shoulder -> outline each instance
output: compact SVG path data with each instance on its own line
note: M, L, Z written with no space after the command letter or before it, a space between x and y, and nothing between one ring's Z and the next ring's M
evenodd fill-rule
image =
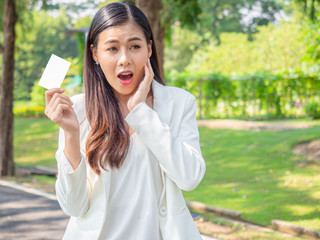
M165 90L171 95L174 100L174 102L179 104L180 105L183 103L186 108L187 106L187 108L191 105L197 104L196 103L196 97L192 94L184 89L172 86L164 86Z
M161 88L163 92L164 91L166 92L170 95L171 95L174 100L183 101L185 101L189 99L196 99L194 95L187 91L181 88L176 87L167 85L161 85L159 82L158 84L155 80L155 84Z

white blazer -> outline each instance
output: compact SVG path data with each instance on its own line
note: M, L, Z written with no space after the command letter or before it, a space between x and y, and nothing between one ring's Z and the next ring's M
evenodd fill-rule
M175 87L164 86L153 80L152 86L154 97L154 110L148 107L146 103L140 103L132 110L126 118L127 122L143 142L151 151L160 164L163 187L163 191L161 195L159 213L161 234L164 240L200 240L201 236L185 203L181 190L191 191L200 183L205 173L205 163L200 151L199 136L196 119L196 100L194 96L186 91ZM70 99L74 102L74 108L80 125L81 153L82 158L79 166L74 172L63 152L64 146L64 133L60 128L59 141L59 148L56 153L56 157L58 164L58 177L56 183L56 192L59 203L63 211L71 217L65 233L63 239L68 240L98 240L108 209L108 201L109 196L111 171L109 171L104 178L95 174L85 160L85 142L90 129L86 116L84 94L77 94Z

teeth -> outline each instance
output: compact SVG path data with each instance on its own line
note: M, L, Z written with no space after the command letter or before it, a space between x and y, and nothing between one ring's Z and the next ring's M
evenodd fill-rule
M119 75L130 75L132 73L127 72L129 73L122 73Z

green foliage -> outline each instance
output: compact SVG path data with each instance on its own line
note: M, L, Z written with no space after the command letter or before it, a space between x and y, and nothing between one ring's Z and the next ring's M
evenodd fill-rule
M18 24L16 28L17 33L15 59L15 84L14 95L16 100L30 100L30 93L35 81L39 80L48 60L53 53L63 58L76 57L78 53L77 48L77 39L65 35L64 31L71 27L71 19L69 18L62 12L60 16L54 17L43 11L35 11L31 13L32 19L26 18L24 25L33 25L26 30L23 24Z
M227 32L243 32L248 34L248 38L250 39L252 33L257 31L258 26L266 25L269 23L275 22L275 16L281 9L281 5L279 5L277 1L257 0L245 0L241 1L235 0L199 0L199 4L202 12L200 16L199 33L203 33L209 31L212 33L216 40L217 45L220 45L220 34ZM260 11L260 15L256 13Z
M320 102L317 102L313 101L315 102L310 102L306 104L304 108L307 116L313 119L320 119Z
M264 72L239 76L234 76L218 74L196 74L185 72L178 74L166 75L168 84L183 88L190 92L198 98L198 116L202 118L231 118L254 119L264 119L298 117L302 117L304 113L302 108L306 103L317 99L320 94L320 78L313 75L307 75L300 71L293 73L273 74Z
M319 20L320 0L295 0L295 2L299 5L300 9L303 13L307 15L312 22L317 22L315 21Z
M162 5L161 14L162 18L161 20L162 24L168 27L174 23L174 22L179 21L183 26L191 28L194 28L196 24L197 24L199 19L198 17L201 11L198 0L162 0Z
M171 35L171 45L165 48L165 53L164 69L166 69L167 74L178 73L184 71L185 67L189 65L192 58L194 52L199 46L199 42L201 42L204 37L199 35L195 32L187 29L182 28L180 25L175 25L177 26L171 27L172 32Z
M14 108L13 112L15 117L30 117L34 118L34 117L38 118L41 117L45 117L44 110L46 109L42 106L33 106L29 107L20 107Z
M267 71L275 74L287 70L300 68L303 57L305 56L306 48L304 41L304 35L303 28L300 24L283 22L277 27L273 25L264 26L259 28L259 33L255 34L254 41L248 41L246 35L239 33L225 33L221 34L221 45L217 46L213 43L206 45L202 45L194 54L190 64L186 69L191 72L201 72L206 73L217 72L225 74L241 75Z
M115 2L120 2L123 0L104 0L98 3L98 7L100 8L108 4ZM126 2L130 2L134 4L135 4L135 0L129 0Z
M306 53L307 53L306 57L306 61L308 61L308 63L317 65L319 68L320 58L320 30L319 32L320 26L320 21L316 21L318 22L308 22L305 27L306 43L306 48L307 46Z
M30 95L31 95L31 101L37 106L45 106L45 93L46 89L38 85L39 81L36 81L34 84L33 88L32 86L32 91Z

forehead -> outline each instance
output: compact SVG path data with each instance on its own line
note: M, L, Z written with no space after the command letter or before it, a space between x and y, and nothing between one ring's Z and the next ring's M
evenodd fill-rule
M115 39L113 40L125 41L133 37L138 37L142 39L142 40L145 39L144 33L142 29L137 24L130 22L124 24L116 26L110 27L102 31L99 36L99 42L104 42L108 40Z

